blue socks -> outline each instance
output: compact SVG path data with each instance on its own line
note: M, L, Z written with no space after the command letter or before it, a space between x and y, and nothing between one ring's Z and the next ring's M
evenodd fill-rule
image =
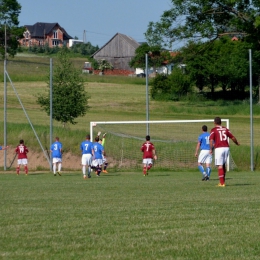
M198 168L199 170L202 174L204 177L204 171L205 173L204 167L201 165L199 165Z
M206 168L206 172L208 176L209 178L211 173L211 168L209 167Z

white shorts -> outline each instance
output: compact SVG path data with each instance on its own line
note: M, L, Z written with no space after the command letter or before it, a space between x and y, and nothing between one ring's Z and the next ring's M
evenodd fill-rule
M217 166L225 164L227 161L227 160L229 153L229 147L221 147L219 148L215 148L215 165Z
M93 159L92 166L94 166L95 167L99 165L100 166L102 166L103 163L103 159L95 159L94 161Z
M105 163L107 161L105 156L103 154L102 157L103 163Z
M62 158L60 158L54 157L53 159L53 163L61 163L62 162Z
M147 159L143 159L143 164L150 165L148 164L153 164L153 159L149 158L145 158Z
M82 165L86 165L90 166L92 163L92 154L84 154L82 155L82 159L81 163Z
M27 165L28 163L28 162L27 158L23 158L25 159L18 159L18 165Z
M198 158L198 163L200 163L211 164L212 160L212 153L211 155L209 150L201 150Z

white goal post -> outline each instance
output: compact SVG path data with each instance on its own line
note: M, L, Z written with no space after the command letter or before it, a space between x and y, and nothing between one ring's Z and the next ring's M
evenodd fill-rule
M202 133L201 127L206 124L208 128L208 133L214 126L214 119L202 119L200 120L178 120L144 121L112 121L90 122L90 134L92 142L100 131L102 136L106 132L105 152L106 150L107 160L111 168L130 169L140 169L142 162L142 154L140 149L148 133L151 137L151 142L155 145L158 159L155 163L156 167L167 170L178 170L197 169L197 159L195 156L195 151L198 140L198 136ZM231 155L228 157L227 168L228 171L236 167ZM229 128L229 119L222 119L222 125ZM214 167L214 155L213 157L212 167Z

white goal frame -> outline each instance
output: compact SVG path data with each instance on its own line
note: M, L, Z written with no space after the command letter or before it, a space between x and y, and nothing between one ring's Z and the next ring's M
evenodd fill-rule
M147 126L147 136L149 133L149 125L152 124L162 124L172 123L176 124L181 123L214 123L214 119L202 119L198 120L167 120L147 121L94 121L90 122L90 137L92 142L94 139L94 129L97 125L116 124L146 124ZM222 123L225 122L227 128L229 129L229 119L221 119ZM230 157L229 155L227 162L227 171L231 170L230 169ZM228 141L229 143L229 138Z

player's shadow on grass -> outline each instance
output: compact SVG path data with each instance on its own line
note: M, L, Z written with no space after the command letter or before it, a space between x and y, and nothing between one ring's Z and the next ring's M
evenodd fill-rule
M40 175L44 175L48 173L40 172L36 172L38 173L28 173L28 176L32 176L33 175L35 176Z
M239 184L227 184L227 186L248 186L257 185L255 184L254 184L250 183L252 184L246 183L243 183Z
M103 176L107 177L111 177L123 175L119 173L109 174L111 173L107 174L101 174L102 178Z
M171 176L171 174L154 174L152 173L147 176L150 176L160 177L163 176L161 177L165 176L163 177L167 176Z
M219 178L210 178L210 181L219 181ZM225 178L225 180L232 180L234 178Z

